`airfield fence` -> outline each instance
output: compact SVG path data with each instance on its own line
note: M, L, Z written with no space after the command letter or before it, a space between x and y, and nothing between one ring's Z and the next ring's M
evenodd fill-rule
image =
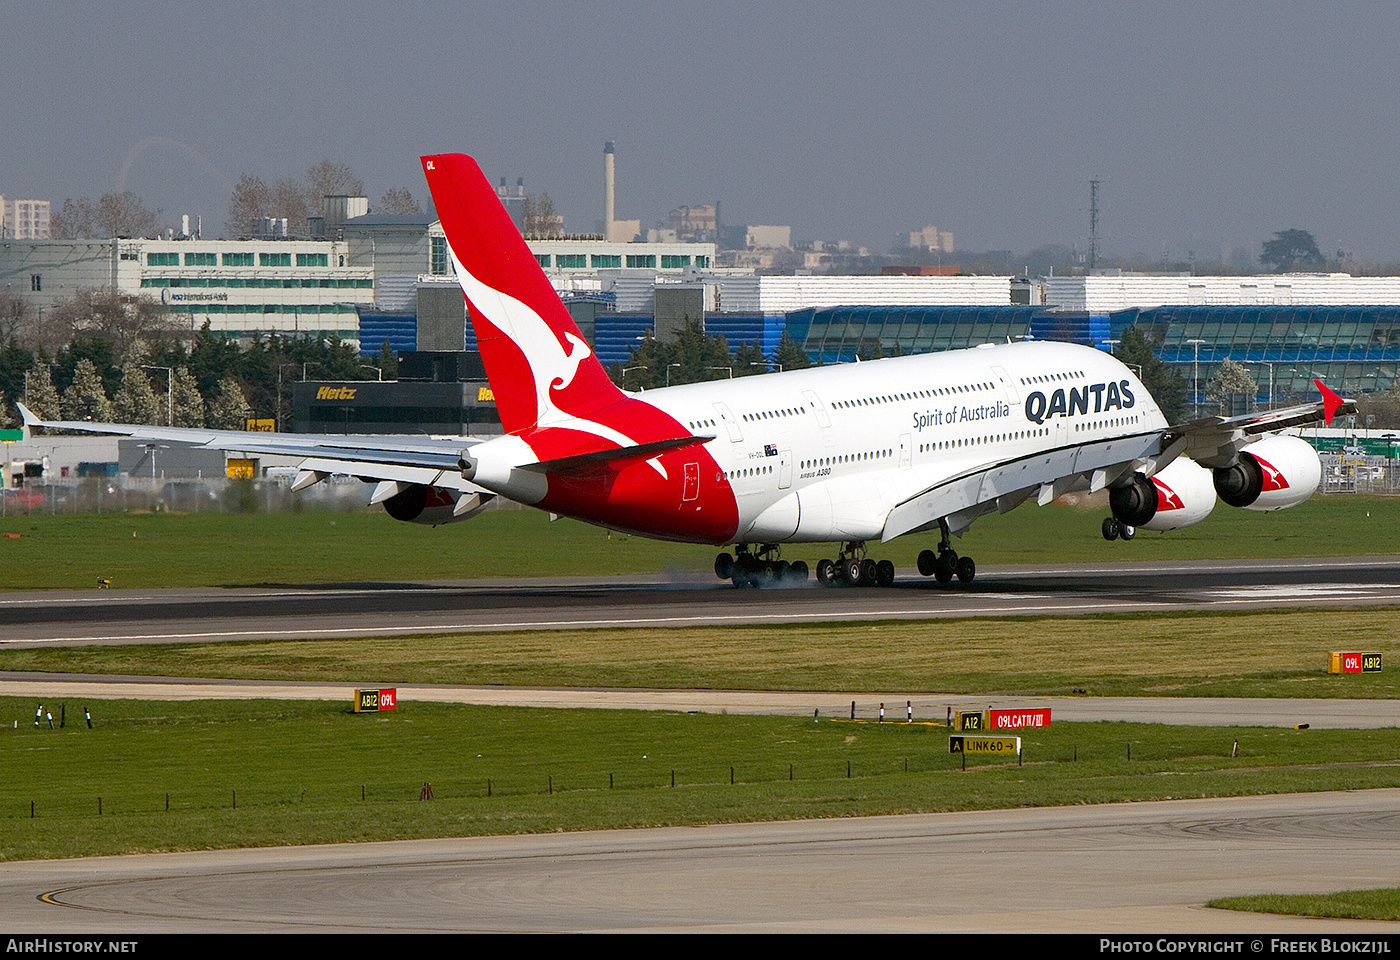
M31 479L21 487L0 488L0 517L15 516L136 512L210 513L349 512L366 508L373 485L339 475L300 492L291 492L289 476L246 481L221 478L149 478L120 474L114 477L103 476L44 480ZM1321 494L1400 495L1400 460L1379 456L1324 453ZM495 497L490 509L516 509L520 505Z

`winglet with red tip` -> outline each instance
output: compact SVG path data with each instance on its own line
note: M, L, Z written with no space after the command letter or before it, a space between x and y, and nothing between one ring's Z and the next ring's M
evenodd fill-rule
M1319 379L1315 379L1314 383L1321 393L1324 410L1324 419L1326 424L1330 425L1334 415L1339 407L1344 403L1343 399L1330 389Z

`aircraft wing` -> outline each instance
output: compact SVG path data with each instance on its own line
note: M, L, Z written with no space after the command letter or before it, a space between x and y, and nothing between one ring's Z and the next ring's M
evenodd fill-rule
M1322 395L1321 401L1231 418L1206 418L1171 427L1163 435L1163 450L1158 470L1177 456L1184 455L1206 467L1220 467L1232 464L1242 448L1264 435L1289 428L1329 423L1338 414L1350 414L1356 411L1356 402L1342 399L1319 380L1314 380Z
M206 449L277 455L305 458L299 466L302 472L292 486L300 490L331 474L347 474L370 480L420 483L474 492L482 489L462 478L460 465L468 450L481 441L474 439L400 435L352 435L286 434L76 421L43 421L21 403L19 407L27 433L33 426L129 437L138 440L180 443Z
M1203 418L1160 431L1045 450L1014 460L986 464L940 483L900 503L889 514L881 537L884 542L907 533L932 529L945 519L952 534L962 532L978 517L994 511L1005 513L1034 496L1042 506L1072 491L1098 492L1133 470L1152 477L1179 456L1186 456L1207 468L1233 464L1241 449L1265 435L1289 428L1330 422L1335 415L1355 412L1355 402L1340 398L1319 381L1315 381L1323 395L1322 401L1232 418Z
M897 505L888 515L882 535L883 542L907 533L933 529L945 518L951 533L961 533L978 517L994 511L1007 512L1034 496L1043 505L1072 490L1096 491L1107 486L1138 464L1151 459L1161 448L1161 435L1148 433L1041 451L1020 458L983 465L944 481Z

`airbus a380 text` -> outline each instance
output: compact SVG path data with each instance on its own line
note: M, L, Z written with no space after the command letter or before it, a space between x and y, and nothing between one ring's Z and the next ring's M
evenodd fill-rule
M1234 506L1271 511L1300 503L1317 488L1322 467L1310 444L1277 431L1327 420L1353 407L1319 384L1323 401L1255 415L1171 425L1132 370L1099 349L1066 343L1024 342L628 393L613 385L473 159L456 153L422 158L505 432L493 439L255 434L201 429L41 421L24 409L26 427L41 425L198 444L210 448L302 456L296 490L341 473L378 482L371 499L405 522L440 524L469 519L497 495L604 527L650 537L728 547L716 557L716 574L742 586L810 578L806 562L781 559L785 544L832 543L836 554L816 563L820 584L891 584L895 567L870 556L870 545L904 535L926 535L931 545L919 554L919 571L942 582L974 580L975 564L950 544L979 517L1033 500L1043 505L1068 492L1107 490L1112 515L1104 520L1103 536L1130 538L1137 528L1169 530L1201 522L1219 498Z

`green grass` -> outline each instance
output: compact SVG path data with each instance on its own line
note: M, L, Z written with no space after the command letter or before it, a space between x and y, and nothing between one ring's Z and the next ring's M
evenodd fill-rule
M1243 911L1317 917L1393 921L1400 920L1400 888L1348 891L1329 894L1266 895L1222 898L1210 901L1206 905L1210 907Z
M619 536L570 520L551 523L543 513L521 509L491 511L464 523L435 528L398 523L376 508L343 513L225 514L117 514L0 518L0 532L20 536L0 539L0 583L9 588L93 588L99 578L110 578L116 588L137 588L374 581L385 582L531 576L607 576L626 573L709 572L717 549ZM1025 506L1009 514L981 519L955 546L981 563L1104 562L1389 554L1397 551L1393 535L1400 517L1400 499L1335 495L1315 498L1291 510L1266 515L1219 506L1202 525L1161 535L1144 530L1132 543L1105 543L1098 532L1105 509L1101 506ZM915 536L872 547L872 554L911 568L919 551L934 544L934 536ZM835 553L829 545L787 547L785 556L813 561Z
M44 703L57 719L66 705L66 728L33 727L34 700L0 698L0 859L16 859L190 849L884 814L1400 786L1400 730L1332 731L1061 723L1024 734L1025 763L969 756L967 770L947 751L947 729L932 725L642 711L515 709L405 702L394 713L351 715L347 704L273 701L230 702L76 701ZM92 730L81 723L84 705L95 713ZM432 785L433 800L419 800L424 782Z
M1075 618L1014 618L745 627L479 633L386 638L257 641L196 644L67 647L0 650L0 670L355 682L368 678L383 684L439 683L512 686L778 690L917 691L970 694L1333 697L1400 698L1400 670L1392 609L1109 615ZM1383 655L1386 670L1367 675L1327 675L1328 651L1359 645Z

